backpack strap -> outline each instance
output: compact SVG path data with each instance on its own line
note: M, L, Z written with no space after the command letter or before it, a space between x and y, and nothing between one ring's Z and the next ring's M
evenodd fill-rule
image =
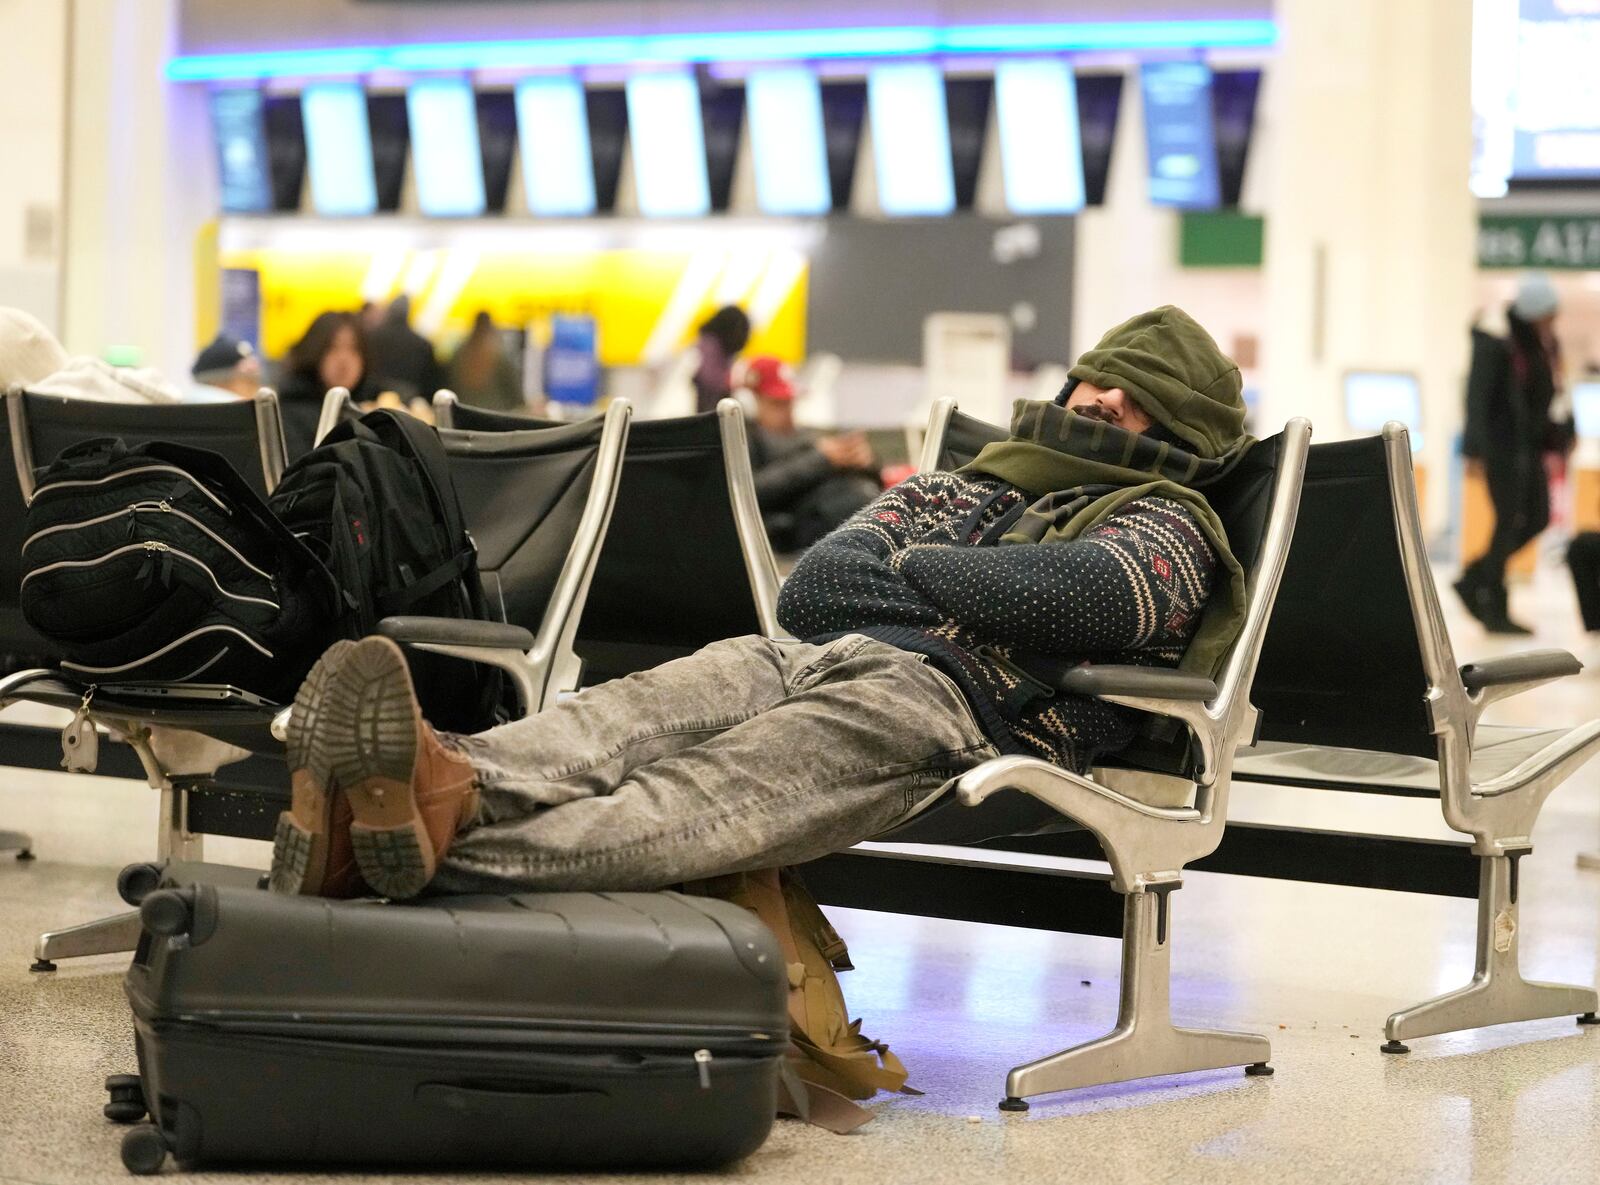
M412 581L402 590L375 598L375 607L380 618L402 614L405 609L456 580L462 578L475 563L476 556L473 551L458 552L448 561L423 576Z
M454 541L464 540L466 533L465 523L449 472L449 462L435 428L411 415L384 407L367 413L358 423L377 440L390 447L409 454L415 459L445 520L448 538Z

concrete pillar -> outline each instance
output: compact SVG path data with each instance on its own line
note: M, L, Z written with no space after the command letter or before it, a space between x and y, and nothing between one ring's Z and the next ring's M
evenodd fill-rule
M62 157L67 70L65 6L58 0L0 0L0 45L7 47L6 85L0 89L0 144L3 148L0 191L0 304L24 308L56 331L60 321L60 260L62 237Z
M176 46L180 5L176 0L71 0L69 37L71 52L66 177L65 297L62 337L70 351L99 354L110 348L133 348L143 362L181 381L195 355L195 257L197 234L219 207L205 87L168 85L162 70Z
M1421 383L1427 523L1436 530L1446 520L1449 456L1461 422L1469 324L1473 310L1476 204L1468 188L1471 148L1470 91L1471 5L1460 0L1342 0L1277 0L1280 34L1267 115L1277 129L1266 225L1263 423L1302 413L1312 418L1318 441L1347 437L1341 384L1346 370L1412 371Z

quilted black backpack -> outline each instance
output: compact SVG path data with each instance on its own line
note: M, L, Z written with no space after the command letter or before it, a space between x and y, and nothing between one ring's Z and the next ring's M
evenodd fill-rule
M26 515L21 557L20 606L27 623L58 648L62 669L94 685L173 681L230 684L280 703L290 699L309 666L336 634L335 587L323 563L288 531L224 458L206 450L167 443L147 443L130 448L118 439L101 437L66 449L41 475Z
M487 619L475 545L467 529L443 448L433 428L411 416L382 408L336 426L318 446L289 466L269 502L280 521L326 565L340 594L340 634L350 637L366 636L384 617L410 615ZM503 684L498 670L415 651L409 655L414 681L426 716L434 725L454 731L477 731L499 720Z

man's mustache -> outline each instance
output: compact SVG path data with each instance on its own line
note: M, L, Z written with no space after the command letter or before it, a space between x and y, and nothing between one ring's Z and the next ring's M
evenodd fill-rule
M1108 422L1115 422L1115 415L1102 405L1097 403L1091 403L1071 409L1077 414L1087 419Z

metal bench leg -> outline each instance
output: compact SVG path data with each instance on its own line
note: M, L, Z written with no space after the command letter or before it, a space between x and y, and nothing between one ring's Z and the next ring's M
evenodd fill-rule
M24 833L13 831L0 830L0 852L9 851L15 851L17 860L27 861L35 858L32 850L33 844L31 837Z
M136 911L130 911L66 929L41 934L36 944L33 971L55 971L55 959L134 951L141 933L140 914Z
M1481 857L1475 973L1469 985L1392 1014L1387 1020L1385 1052L1407 1053L1406 1039L1506 1023L1571 1015L1592 1024L1600 999L1592 988L1527 981L1521 977L1518 954L1519 921L1517 862L1525 852Z
M202 862L203 858L203 844L201 835L191 833L188 828L188 782L205 781L204 777L183 777L176 786L153 751L150 730L122 725L117 730L135 751L146 773L147 783L160 794L157 845L157 856L160 861Z
M160 795L157 843L157 859L163 863L176 862L199 863L203 858L202 836L189 832L187 825L188 790L184 784L175 785L161 768L150 747L148 732L128 729L124 734L141 759L150 784ZM55 971L57 959L108 953L131 952L136 948L141 932L139 913L133 911L41 935L37 942L32 970L40 972Z
M182 787L175 787L168 783L159 787L160 801L157 846L158 861L166 862L200 863L203 859L203 836L189 831L187 827L188 790Z
M1003 1111L1027 1110L1024 1099L1041 1094L1127 1080L1241 1066L1252 1074L1269 1074L1270 1044L1266 1037L1250 1034L1173 1027L1170 1010L1170 893L1178 887L1177 882L1126 895L1118 1024L1109 1035L1013 1069L1007 1077L1007 1097L1000 1105Z

